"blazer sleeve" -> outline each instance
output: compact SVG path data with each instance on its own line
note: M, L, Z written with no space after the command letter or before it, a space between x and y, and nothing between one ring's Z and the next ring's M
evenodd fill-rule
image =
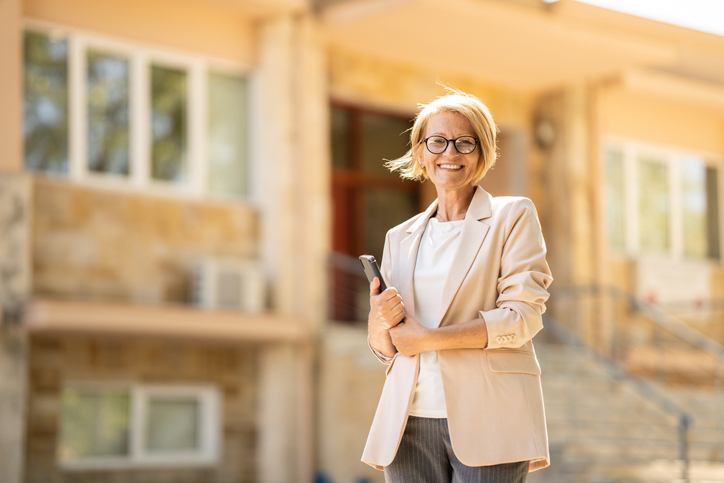
M546 248L536 210L532 202L524 197L513 203L506 217L505 226L506 239L503 245L497 289L496 309L479 312L486 322L488 333L488 349L507 348L518 348L530 341L542 327L542 315L545 311L545 303L549 296L547 289L552 281L551 272L545 259Z

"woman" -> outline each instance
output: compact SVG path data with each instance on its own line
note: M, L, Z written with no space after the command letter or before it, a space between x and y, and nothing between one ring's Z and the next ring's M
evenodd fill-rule
M430 179L439 195L426 211L387 232L381 270L389 288L380 294L377 278L370 284L369 345L377 357L388 365L386 382L361 460L384 471L387 482L525 482L528 472L550 464L539 368L531 338L541 329L551 276L545 258L546 250L535 208L529 199L518 197L492 197L477 185L496 160L496 126L487 107L475 97L454 90L422 108L412 128L410 152L387 165L407 179Z

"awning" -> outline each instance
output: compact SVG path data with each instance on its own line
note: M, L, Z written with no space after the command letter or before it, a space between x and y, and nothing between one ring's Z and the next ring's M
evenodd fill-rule
M674 62L677 56L676 41L663 35L688 33L692 31L572 1L562 1L549 5L540 0L337 0L326 4L320 16L331 46L351 50L392 61L415 65L433 72L447 72L459 75L467 75L517 88L542 89L566 83L615 75L628 68L661 65Z

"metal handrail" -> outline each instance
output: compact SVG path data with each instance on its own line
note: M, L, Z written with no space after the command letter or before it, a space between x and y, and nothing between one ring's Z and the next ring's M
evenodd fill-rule
M604 367L611 377L631 386L642 396L659 407L664 411L676 417L678 421L678 437L679 457L683 463L682 476L683 481L688 482L690 461L689 457L688 436L689 430L694 418L669 397L664 394L654 385L632 374L612 358L589 345L573 331L569 329L549 315L544 315L544 326L551 335L568 346L572 347L587 356L595 359Z
M600 295L608 295L614 298L627 301L630 307L644 315L655 324L696 348L709 355L724 365L724 346L689 325L656 305L645 301L617 287L610 286L588 285L587 286L565 287L554 292L554 297L571 296L577 297L583 294Z
M584 312L569 312L572 316L566 329L580 337L579 343L590 347L599 357L612 360L626 370L636 371L635 366L629 366L626 361L629 356L636 353L626 350L636 346L635 340L628 337L620 322L629 318L633 321L640 320L653 330L650 334L655 339L646 343L654 347L658 346L657 341L668 341L662 348L662 357L678 344L683 344L682 348L688 348L705 357L707 362L705 366L698 365L704 361L692 352L690 356L671 360L677 367L670 373L668 364L655 369L664 382L668 380L670 374L676 378L685 377L690 378L692 374L699 385L701 381L697 372L693 373L680 372L680 368L693 367L689 364L694 363L703 370L702 374L713 378L714 389L721 389L724 378L724 346L678 317L661 307L643 300L631 293L616 287L595 285L573 287L558 288L552 292L552 299L565 304L567 300L573 304L570 308L577 307ZM593 349L596 345L595 339L586 340L586 328L591 326L579 325L586 315L590 317L603 308L594 302L597 298L603 303L613 303L612 307L625 307L628 311L624 319L616 318L612 326L610 345L600 349ZM688 472L689 459L684 457L690 451L688 437L693 420L687 413L685 417L679 417L680 446L681 459L684 464L685 476ZM635 383L644 392L648 393L654 386L634 376L636 381L641 381L646 384ZM567 312L561 312L561 317L567 318ZM682 353L678 351L677 356L681 357Z

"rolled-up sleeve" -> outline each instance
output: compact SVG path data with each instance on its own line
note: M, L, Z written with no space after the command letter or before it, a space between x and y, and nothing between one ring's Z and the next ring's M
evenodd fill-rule
M549 296L547 289L553 280L546 259L546 248L537 214L533 204L529 199L521 198L512 204L506 222L506 239L502 250L500 274L497 287L498 295L495 309L480 311L480 315L484 318L488 332L488 349L521 347L535 336L542 328L542 315L545 311L545 303Z

